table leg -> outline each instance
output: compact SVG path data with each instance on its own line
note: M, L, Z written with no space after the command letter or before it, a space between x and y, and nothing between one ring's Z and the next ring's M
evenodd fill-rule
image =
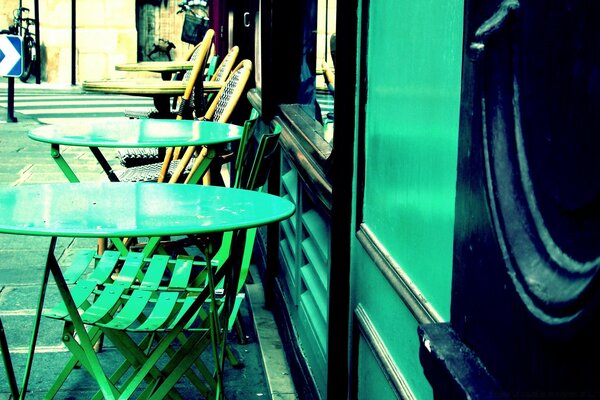
M155 107L157 110L159 114L159 118L164 118L169 116L170 114L170 110L171 106L170 97L166 95L155 95L153 98Z
M91 151L102 168L108 177L111 182L119 182L119 180L112 168L98 147L90 147L90 151Z
M12 363L4 330L1 320L0 321L0 351L2 354L3 360L11 394L13 398L18 399L19 397L19 393L17 384Z
M67 309L79 341L80 345L84 352L89 366L90 372L97 382L104 397L109 399L118 397L119 392L112 382L108 379L101 366L92 342L85 327L74 302L57 260L54 254L54 250L57 238L53 236L48 254L46 270L50 269L62 299Z
M54 237L50 243L45 267L42 279L41 287L38 300L32 333L30 341L29 350L26 362L24 374L19 398L24 399L26 394L32 366L35 349L40 325L43 306L49 275L50 254L53 253L56 244L56 240Z
M70 182L75 183L80 181L77 177L60 152L60 146L57 144L51 144L51 156L64 174Z
M206 258L206 264L209 271L208 276L208 280L211 299L210 310L210 330L214 361L215 361L215 372L216 388L215 399L224 399L224 390L223 373L226 354L227 327L234 301L237 294L239 275L239 269L244 253L242 244L246 241L246 230L234 232L231 247L231 256L234 267L227 269L224 281L225 299L225 304L220 316L216 307L217 302L216 297L216 290L214 278L215 273L212 258L221 245L223 235L221 233L219 237L212 235L198 238L198 244Z

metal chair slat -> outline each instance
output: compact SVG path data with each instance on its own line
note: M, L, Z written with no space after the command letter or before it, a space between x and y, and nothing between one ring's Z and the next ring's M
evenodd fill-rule
M165 255L155 255L151 260L147 269L143 280L139 287L140 289L147 290L158 290L160 286L163 277L168 266L170 257Z
M120 303L121 297L126 289L124 286L111 284L105 286L93 303L81 316L84 323L88 324L92 324L96 323L105 317L111 317L111 314Z
M112 320L104 325L105 327L113 329L120 329L122 330L127 328L137 321L142 315L152 296L152 292L147 290L135 290L130 296L122 309L114 316Z
M192 268L193 263L193 259L189 258L179 257L176 262L173 270L171 279L169 283L169 289L174 290L182 290L186 288L189 284Z
M95 254L95 250L83 250L77 252L68 268L65 271L63 275L67 284L72 284L76 282L85 272L94 258Z
M164 329L164 325L169 318L177 304L179 294L176 292L160 292L156 302L148 318L139 326L135 328L136 331L145 332L151 332Z
M116 275L114 279L114 285L121 286L126 288L130 288L135 281L141 269L144 262L144 255L141 253L129 252L121 269Z

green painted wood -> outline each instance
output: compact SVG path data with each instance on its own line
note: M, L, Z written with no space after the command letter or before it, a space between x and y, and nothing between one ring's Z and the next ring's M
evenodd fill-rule
M319 327L309 313L310 305L310 296L306 295L299 298L298 311L296 316L298 334L304 355L310 368L316 385L319 392L325 393L327 384L327 357L326 348L323 342L318 340L319 337L323 337L325 327Z
M328 321L328 294L320 279L317 274L313 265L309 264L300 269L302 279L307 289L311 294L319 311L319 315L324 321ZM318 315L314 315L315 319L319 317Z
M454 213L461 78L463 0L388 1L371 8L368 37L368 89L367 97L365 191L364 221L428 299L445 318L449 315Z
M389 256L407 279L417 298L429 303L442 318L449 318L450 308L453 235L463 39L463 0L383 0L370 3L368 20L360 24L369 30L360 34L359 42L366 39L366 56L365 97L364 146L360 143L358 151L364 151L364 178L364 182L356 182L357 189L364 183L364 206L362 210L363 220L355 223L365 223L379 242L383 255ZM393 362L401 372L409 389L417 399L431 399L433 394L419 361L419 341L416 333L417 321L400 296L356 239L352 249L351 282L351 311L360 305L365 309ZM373 368L378 362L362 344L358 354L352 354L356 362L359 398L390 398L390 387L380 370Z
M298 197L297 182L297 171L291 170L286 173L282 175L282 183L287 192L292 198L297 201Z
M31 235L81 237L123 237L160 236L227 231L235 229L256 227L287 218L293 214L295 207L288 201L276 196L253 191L212 186L135 183L112 183L77 183L30 185L0 188L0 232Z
M308 232L309 237L311 237L320 252L320 257L323 259L327 259L329 255L329 247L330 227L322 217L314 210L310 210L302 213L302 222Z
M243 127L237 125L208 121L186 120L129 119L128 119L124 119L121 121L95 122L85 123L48 125L33 129L28 135L33 140L52 144L91 147L121 148L126 147L166 147L216 144L238 140L242 137Z
M309 237L302 242L302 249L307 259L314 269L315 274L318 278L324 290L327 291L329 287L329 276L328 269L327 258L324 258L322 253L314 237Z
M294 229L293 230L293 226L288 220L281 222L281 228L284 232L284 237L289 238L294 238L296 237L296 233ZM287 247L289 251L290 255L290 261L294 260L296 256L296 250L295 246L290 246L289 244L289 240L285 239L284 240L287 244L286 248Z

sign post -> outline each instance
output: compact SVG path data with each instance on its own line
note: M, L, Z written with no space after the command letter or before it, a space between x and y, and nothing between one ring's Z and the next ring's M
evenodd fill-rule
M7 118L7 122L15 122L17 121L14 115L14 78L22 75L23 71L23 64L22 60L23 48L23 42L21 37L16 35L0 35L0 76L8 77L8 102L7 109L8 113Z

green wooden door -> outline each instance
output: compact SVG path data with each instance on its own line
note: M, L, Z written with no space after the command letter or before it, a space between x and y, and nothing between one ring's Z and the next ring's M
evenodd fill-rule
M463 31L463 0L380 0L363 3L361 9L359 41L361 67L359 85L360 101L357 129L357 175L355 195L356 234L352 247L351 280L352 339L351 354L354 389L359 399L388 398L393 394L408 398L427 399L433 396L419 362L417 324L448 319L450 310L454 213Z

